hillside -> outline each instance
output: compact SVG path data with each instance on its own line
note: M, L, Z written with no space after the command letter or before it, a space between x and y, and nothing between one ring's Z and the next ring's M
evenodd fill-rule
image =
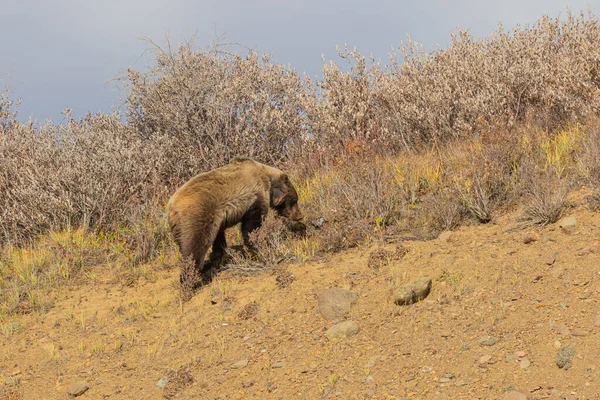
M71 384L84 381L89 388L81 399L158 399L163 398L242 399L336 398L345 399L506 399L512 389L520 390L532 399L596 399L600 348L598 301L600 291L598 263L600 259L600 216L583 206L581 191L572 199L578 205L568 213L577 220L575 226L564 230L557 224L531 230L513 229L516 214L506 215L494 223L460 227L443 240L403 241L408 253L385 268L369 268L368 256L378 245L356 248L286 268L289 273L278 271L241 278L222 273L187 303L179 303L174 283L179 275L177 269L153 270L143 279L119 285L107 278L109 265L96 267L96 279L60 289L51 310L11 316L0 337L1 399L65 399ZM345 288L358 296L347 317L357 323L361 331L344 339L329 341L324 332L336 322L325 320L318 312L318 297L326 288ZM394 305L390 289L423 275L434 279L430 295L422 301L408 306ZM558 346L574 345L575 351L571 368L558 368L556 358ZM383 247L394 251L396 243L388 243Z

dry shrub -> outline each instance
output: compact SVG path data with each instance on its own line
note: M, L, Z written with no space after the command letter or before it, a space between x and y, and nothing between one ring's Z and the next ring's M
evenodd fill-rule
M527 153L525 148L516 135L502 134L498 132L492 132L472 142L463 156L466 164L458 170L451 170L454 187L459 194L468 213L478 221L484 223L491 221L498 208L506 206L511 203L516 194L515 186L519 179L518 174L519 165Z
M374 147L375 142L378 146L394 146L394 141L388 141L379 127L378 108L375 97L376 93L375 78L379 66L375 64L373 59L368 62L356 49L350 50L345 46L343 50L337 48L339 57L351 68L345 73L340 66L330 61L323 66L323 79L316 81L307 78L306 94L303 98L303 109L306 114L312 137L319 145L321 150L340 152L348 151L348 144L360 142Z
M459 226L466 216L467 212L464 204L461 200L460 194L456 189L450 188L445 188L426 197L423 204L422 211L426 218L426 223L431 231L433 237L444 231L453 230Z
M291 68L270 62L270 56L251 52L245 57L223 51L218 45L207 51L195 51L191 43L186 43L175 49L164 50L156 46L156 64L149 71L144 73L130 69L123 81L129 91L128 104L128 122L144 138L158 137L171 139L169 145L175 149L171 159L177 159L178 152L194 154L194 164L185 166L194 169L198 166L213 168L222 164L234 156L242 154L272 164L285 159L291 146L301 139L301 116L298 112L303 84L297 73ZM171 176L181 177L182 173L171 173Z
M197 288L202 284L203 278L196 270L195 263L192 256L187 257L181 257L178 262L179 266L180 276L178 287L178 293L182 302L187 302L192 298Z
M164 388L163 397L169 399L177 397L180 391L193 383L194 379L192 374L190 365L182 365L176 370L169 370L167 374L168 381Z
M577 16L568 11L566 20L544 16L530 26L518 26L508 33L501 25L490 37L477 40L464 29L452 34L452 44L447 48L427 53L410 38L391 54L389 63L383 66L346 47L337 54L350 67L347 71L331 61L323 65L323 79L316 81L309 80L303 102L310 130L319 147L332 151L343 147L347 139L359 139L381 153L396 152L403 148L409 152L422 145L438 145L451 139L474 135L493 126L505 128L516 127L519 122L531 120L550 131L564 123L596 113L598 109L600 52L600 26L592 12Z
M371 252L368 258L367 262L367 266L372 269L378 270L390 266L393 262L401 260L405 256L408 251L408 249L401 244L397 244L395 251L391 251L381 247L376 249Z
M584 170L587 183L591 188L593 193L588 198L589 207L593 210L600 211L600 130L598 126L598 121L594 121L594 125L589 131L583 143L583 152L580 160L581 168Z
M254 301L252 301L242 308L238 314L238 318L242 320L247 320L255 317L258 313L260 309L260 308L259 304Z
M289 270L281 268L278 268L276 274L276 282L279 288L285 288L292 284L295 279L293 275Z
M567 201L567 197L569 189L569 182L568 178L558 176L553 170L545 171L535 171L530 173L527 177L527 184L525 190L525 211L520 219L529 224L539 225L544 226L558 221L565 213L568 206Z
M249 237L251 244L249 248L242 247L240 252L240 248L228 247L226 251L228 258L227 263L224 267L228 272L234 275L245 276L252 275L264 271L271 270L277 265L285 261L293 258L293 254L289 247L287 240L293 234L285 220L277 216L273 212L269 212L264 218L261 227L250 233Z
M565 21L544 16L531 26L519 26L507 33L501 25L491 37L478 40L463 30L452 34L452 44L446 49L426 53L410 39L398 49L404 61L401 65L394 57L390 66L381 72L377 80L381 98L379 102L387 111L388 131L410 145L425 141L431 143L446 141L451 138L474 134L492 124L510 127L532 115L538 123L551 130L560 124L598 111L598 67L600 63L600 26L594 14L575 16L568 11Z
M114 229L127 222L131 212L149 206L156 192L161 189L156 179L157 170L152 163L154 158L152 149L144 145L133 131L123 126L117 114L105 115L89 115L78 122L70 119L65 125L44 125L38 129L22 124L16 124L0 133L0 230L0 242L22 243L36 235L52 229L58 230L67 225Z
M144 210L146 215L140 215L139 210L134 210L128 221L128 225L130 228L126 233L129 247L135 250L135 255L133 261L134 265L138 265L154 259L164 250L167 244L174 246L176 245L171 239L168 223L165 213L162 209L157 206Z

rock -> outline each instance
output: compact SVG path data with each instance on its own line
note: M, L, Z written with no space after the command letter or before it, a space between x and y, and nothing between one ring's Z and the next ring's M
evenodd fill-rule
M570 345L562 345L558 350L555 359L556 364L559 368L567 370L572 366L572 360L576 352L575 346Z
M555 262L556 261L556 257L553 255L548 255L544 257L544 261L548 266L552 266Z
M448 242L451 240L453 232L449 231L443 231L438 237L438 239L442 242Z
M285 360L281 360L276 362L271 365L271 368L276 369L284 368L286 365L286 364Z
M316 228L318 229L322 227L327 221L325 217L321 216L320 217L312 221L311 220L311 225Z
M67 392L69 395L77 397L83 394L89 389L89 385L84 381L79 381L72 384L67 388Z
M526 356L527 353L523 351L516 351L514 355L518 358L522 358Z
M577 222L575 217L566 217L557 222L557 224L561 229L562 232L569 234L573 233L577 225Z
M15 386L19 384L20 382L20 378L17 374L17 376L10 376L5 378L5 385L8 386Z
M353 321L344 321L333 326L328 329L325 333L326 337L330 340L338 339L346 337L357 334L360 330L360 329L357 323Z
M347 290L340 288L332 288L324 291L318 297L319 313L327 320L332 320L343 319L350 310L352 305L357 301L358 297L357 295Z
M443 377L439 379L439 382L442 383L447 383L451 381L451 379L449 378Z
M523 237L522 239L524 244L528 244L539 241L540 240L540 236L538 233L534 232L527 232Z
M597 327L600 327L600 317L597 317L594 321L594 325Z
M393 295L394 301L397 305L407 305L415 303L422 300L427 297L431 289L432 281L430 277L421 277L414 281L400 287L395 290Z
M525 358L520 361L520 368L524 369L528 368L531 364L531 361L529 359Z
M467 385L465 384L467 383L463 380L458 380L455 382L455 386L459 387Z
M564 335L568 335L570 334L570 330L564 325L561 325L556 328L558 329L556 329L558 333Z
M488 354L483 356L479 359L479 364L482 365L486 364L491 360L492 356Z
M479 340L479 344L485 346L492 346L497 343L497 338L489 336L484 336Z
M521 392L513 390L510 390L505 393L502 399L503 400L526 400L528 399L527 395L526 395Z
M230 369L240 369L245 367L248 365L248 361L247 359L243 359L231 365L230 364Z
M160 388L164 388L167 384L169 380L170 379L166 376L164 377L163 377L157 382L156 386Z
M577 337L584 337L589 335L589 332L582 330L576 330L572 331L571 335Z

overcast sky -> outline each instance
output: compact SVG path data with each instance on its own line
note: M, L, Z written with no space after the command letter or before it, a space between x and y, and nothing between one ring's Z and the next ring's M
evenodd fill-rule
M292 65L300 72L314 76L320 73L323 56L337 61L335 45L356 46L361 53L387 61L387 54L408 36L430 49L437 45L444 47L450 42L450 32L459 27L469 29L474 36L489 36L500 21L507 30L518 24L530 24L546 13L553 17L564 14L569 6L573 12L586 11L588 4L597 16L600 0L452 0L346 0L342 1L324 0L163 0L0 0L0 80L10 85L13 98L22 97L22 104L19 108L19 119L25 122L30 116L41 123L47 118L57 122L63 121L62 111L67 107L72 108L74 117L79 118L87 112L109 112L112 106L122 111L123 95L110 80L129 67L144 69L150 61L143 51L150 46L139 39L145 35L163 46L167 35L173 45L196 33L196 46L207 47L215 37L215 32L225 35L226 41L237 42L273 56L274 61Z

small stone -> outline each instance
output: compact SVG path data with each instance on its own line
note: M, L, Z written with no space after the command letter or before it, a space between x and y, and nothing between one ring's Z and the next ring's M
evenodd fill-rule
M156 386L160 388L164 388L167 384L169 380L170 379L166 376L162 378L157 382Z
M528 368L531 364L530 360L526 358L525 358L521 360L520 364L520 368L524 369Z
M280 369L285 367L286 366L286 362L283 360L276 362L271 365L271 368L276 369Z
M318 301L319 313L328 321L341 319L349 313L352 305L357 301L358 297L357 295L347 290L340 288L332 288L326 290L319 294Z
M485 346L492 346L497 343L497 338L488 336L484 336L479 340L479 344Z
M553 255L548 255L550 256L546 256L544 260L545 264L549 265L547 266L552 266L555 262L556 261L556 257Z
M516 353L515 351L515 356L519 358L521 358L525 357L527 353L523 351L517 351Z
M5 378L5 382L6 386L14 386L18 385L20 381L20 377L18 375L16 376L10 376Z
M488 354L483 356L479 359L479 364L482 365L486 364L491 360L492 356Z
M576 337L584 337L589 335L589 332L582 330L574 330L571 334Z
M570 330L564 325L561 325L557 327L557 332L560 334L564 335L568 335L570 334Z
M561 229L561 231L567 234L569 234L573 233L577 225L577 221L575 217L566 217L557 222L557 224Z
M509 362L516 361L517 357L514 355L510 353L507 353L505 356L505 360Z
M534 232L527 232L523 237L523 242L524 244L528 244L539 241L540 240L540 236L538 233Z
M231 365L230 364L230 369L240 369L245 367L248 365L248 361L247 359L243 359Z
M79 381L72 384L67 388L67 392L68 394L76 397L81 395L85 393L89 388L89 385L84 381Z
M414 281L400 287L395 290L393 295L394 301L397 305L407 305L415 303L422 300L428 296L431 289L432 281L430 277L425 276L417 279Z
M439 382L442 383L447 383L451 381L451 379L449 378L443 377L439 379Z
M366 384L370 384L374 379L373 376L370 375L365 378L365 382Z
M441 242L445 242L445 243L450 241L452 237L452 232L450 231L443 231L438 237L438 238Z
M559 340L555 340L554 342L554 346L557 350L558 349L561 347L561 342Z
M564 345L559 348L556 355L555 360L556 363L559 368L567 370L572 366L572 360L575 355L576 351L574 346L570 345Z
M600 317L598 317L594 320L594 324L597 328L598 327L600 326Z
M360 329L357 323L353 321L344 321L329 328L325 333L326 337L330 340L342 338L357 334L360 330Z
M502 399L503 400L526 400L528 399L527 395L526 395L521 392L513 390L510 390L505 393Z
M463 380L458 380L455 382L455 386L459 387L467 385L465 384L467 383Z

